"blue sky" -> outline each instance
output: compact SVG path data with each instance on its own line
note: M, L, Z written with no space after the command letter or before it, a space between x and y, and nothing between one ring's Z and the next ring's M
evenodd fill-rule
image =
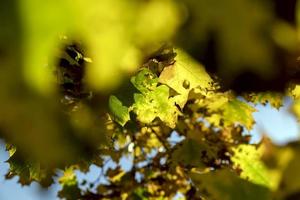
M297 122L296 118L288 112L291 104L291 100L287 98L285 101L285 106L277 110L269 106L270 105L264 106L260 105L256 106L258 112L254 113L254 117L256 121L256 123L252 131L250 132L253 136L253 142L258 142L261 136L261 133L265 133L269 135L275 143L280 144L284 144L290 141L294 140L299 139L300 127ZM23 187L16 183L18 179L16 176L14 179L7 181L4 180L4 176L8 168L8 164L4 161L8 159L8 155L5 151L5 147L2 141L0 141L0 200L15 200L19 199L26 200L54 200L58 199L56 196L57 191L59 190L59 186L56 184L52 186L49 190L45 191L41 190L38 184L34 183L29 186ZM78 173L79 179L81 179L84 175L90 181L96 180L100 172L100 169L94 166L90 166L90 172L87 174ZM125 167L130 165L130 161L123 159L122 163Z

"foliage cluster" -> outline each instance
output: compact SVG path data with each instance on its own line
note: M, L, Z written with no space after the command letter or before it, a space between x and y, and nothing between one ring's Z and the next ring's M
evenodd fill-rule
M300 165L300 140L281 146L275 145L265 136L259 144L250 144L251 136L247 134L252 128L255 122L252 115L256 104L269 104L278 109L282 106L284 96L294 99L291 112L300 119L300 101L299 68L297 64L299 49L299 9L296 0L276 1L230 0L226 1L206 0L62 0L42 1L0 0L0 88L0 137L6 141L10 168L6 176L8 180L18 175L20 184L27 185L35 181L48 188L53 182L53 178L57 177L62 187L58 194L60 198L69 200L120 199L203 199L230 200L251 199L300 199L299 169ZM88 172L91 165L101 167L101 174L93 180L78 181L75 171ZM130 168L126 170L121 162L124 158L131 162Z

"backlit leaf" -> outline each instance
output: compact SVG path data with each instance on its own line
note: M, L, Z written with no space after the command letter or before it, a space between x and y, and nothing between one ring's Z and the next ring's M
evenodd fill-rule
M283 95L279 93L269 92L265 92L261 93L255 94L254 93L247 95L246 98L249 101L255 104L261 104L266 105L268 103L275 108L279 109L283 104Z
M126 122L130 120L129 111L127 107L122 105L122 103L118 98L114 96L110 96L109 101L109 105L110 111L112 114L113 119L117 122L122 126L123 126L127 123Z
M57 197L64 198L67 200L72 200L77 199L81 196L79 187L78 186L77 178L74 172L74 171L73 167L68 167L64 172L63 177L62 175L59 179L59 183L62 185L62 189L59 192Z
M255 109L246 103L236 99L235 100L231 100L222 107L223 113L223 117L225 125L233 124L237 123L242 125L246 127L249 131L251 129L254 123L254 119L253 118L252 113L256 111Z
M260 160L263 152L263 148L257 149L255 146L251 145L239 145L239 146L233 149L234 155L231 159L234 164L234 167L239 169L242 171L241 172L240 176L245 179L256 184L262 185L262 186L274 189L277 187L279 179L278 174L271 174L266 167L262 161Z
M189 92L193 89L198 87L203 90L207 89L211 87L210 82L211 84L212 80L206 72L204 67L199 63L192 58L186 53L182 50L178 49L176 51L175 64L165 67L161 74L160 73L159 81L167 85L174 90L179 94L176 100L178 104L182 109L185 104L188 98Z
M143 94L134 94L134 98L135 102L133 105L133 110L137 115L138 120L144 123L150 123L157 117L159 118L169 126L174 128L176 123L179 112L172 98L169 98L169 89L166 85L161 85L154 89L154 91L150 91Z

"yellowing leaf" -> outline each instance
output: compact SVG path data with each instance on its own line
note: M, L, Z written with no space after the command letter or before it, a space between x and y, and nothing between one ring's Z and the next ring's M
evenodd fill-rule
M74 171L73 167L71 167L67 168L64 172L63 177L62 175L59 179L59 183L63 185L72 185L77 184L77 179L75 174Z
M292 111L296 116L298 119L299 122L300 120L300 100L296 100L295 102L294 100L292 107L291 106Z
M212 80L206 72L204 67L192 58L186 53L179 49L176 51L177 55L175 58L175 62L174 64L164 68L164 69L160 75L159 80L160 82L165 84L176 91L179 94L176 100L177 100L178 105L182 108L185 104L187 100L189 92L193 89L197 87L201 89L207 89L211 87L210 82L211 84Z
M76 176L73 170L75 169L72 167L68 167L64 172L63 177L62 175L59 179L59 183L62 185L62 189L58 192L58 196L67 200L70 200L77 199L81 196L80 191L80 190L78 187L77 177Z
M116 182L120 181L122 177L127 173L124 171L119 167L115 168L117 169L109 169L107 173L110 181L112 182Z
M244 126L249 130L251 129L254 123L254 119L253 118L252 113L256 111L255 109L246 103L236 99L230 101L221 108L223 111L223 117L225 125L228 125L238 123Z
M194 109L198 109L197 105L198 106L203 109L207 109L208 113L204 116L207 121L218 127L225 126L225 127L234 125L235 124L239 124L245 126L249 130L251 129L254 123L254 119L253 118L252 113L256 111L253 107L246 103L240 100L232 98L232 96L228 93L214 93L202 99L200 99Z
M274 189L277 187L279 179L278 174L271 174L261 160L260 160L263 152L263 148L257 149L256 148L256 147L252 145L239 145L239 146L233 149L234 152L234 156L230 158L234 164L234 168L235 167L241 170L241 172L240 176L245 179L249 180L249 181L269 188Z
M17 151L15 151L15 153L11 156L7 162L8 162L10 168L8 173L5 175L6 179L10 179L14 177L15 176L19 176L19 180L18 182L23 185L29 185L34 181L38 182L39 183L44 187L48 187L49 186L53 183L53 179L52 176L54 175L54 171L52 169L48 169L44 167L42 167L39 163L35 162L25 161L21 159L20 158Z
M283 102L283 95L279 93L271 92L262 92L264 93L259 93L257 94L253 93L246 96L246 99L251 102L255 104L260 104L258 103L265 105L268 103L270 103L270 105L278 109L282 106Z
M300 99L300 85L295 85L293 89L291 89L290 94L292 96L296 99Z

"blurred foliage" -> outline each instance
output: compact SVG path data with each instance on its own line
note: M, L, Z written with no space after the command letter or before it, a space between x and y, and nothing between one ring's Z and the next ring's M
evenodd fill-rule
M20 184L28 185L35 181L48 188L56 176L61 187L57 197L68 200L83 199L171 199L178 197L185 199L300 199L299 171L299 140L279 147L265 137L259 144L250 144L251 136L247 135L255 123L253 116L256 104L269 104L278 109L282 106L284 97L289 96L294 100L290 112L300 119L299 25L300 10L296 0L281 1L277 0L230 0L226 1L206 0L78 0L42 1L0 0L0 138L6 141L10 168L6 175L7 180L18 175ZM92 164L102 169L95 181L87 179L79 183L75 171L88 172ZM132 166L124 167L124 159L131 162ZM182 140L172 142L174 134Z

